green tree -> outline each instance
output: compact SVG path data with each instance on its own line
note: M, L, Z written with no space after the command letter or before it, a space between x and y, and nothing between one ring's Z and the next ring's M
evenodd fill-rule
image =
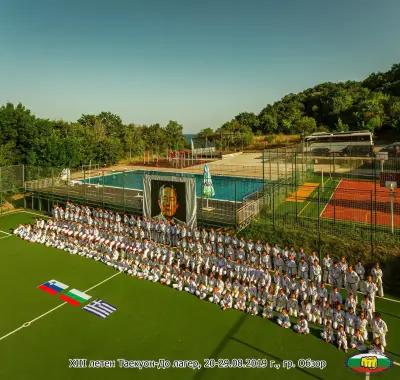
M243 112L235 116L235 120L237 120L241 125L249 127L252 131L252 132L256 132L259 128L259 122L258 118L254 113L250 112Z
M166 144L169 149L180 149L184 148L185 144L185 139L183 135L183 126L176 121L174 121L170 120L164 129L165 131L165 136Z
M294 132L300 133L304 135L310 134L316 131L317 129L317 125L315 119L312 117L307 116L303 116L295 122Z
M136 126L133 124L129 124L124 130L124 135L123 139L125 144L125 152L128 156L131 159L136 156L142 155L144 151L145 145L143 138L142 128L140 126Z
M210 137L214 135L214 130L211 128L205 128L203 129L199 132L197 136L201 138L206 138Z

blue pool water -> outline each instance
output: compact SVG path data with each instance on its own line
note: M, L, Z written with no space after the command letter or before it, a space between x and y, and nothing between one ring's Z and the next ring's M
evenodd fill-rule
M87 178L81 182L108 186L119 187L123 188L143 190L143 176L146 174L165 176L178 176L195 178L196 182L196 195L201 198L203 178L201 174L178 173L169 172L136 170L138 171L120 172L103 176ZM242 201L244 197L261 189L263 185L262 179L225 176L221 176L212 176L212 179L215 192L213 199L216 199L232 201Z

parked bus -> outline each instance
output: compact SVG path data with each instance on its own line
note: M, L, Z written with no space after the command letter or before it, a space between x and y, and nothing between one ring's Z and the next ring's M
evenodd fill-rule
M351 131L347 132L339 132L335 133L323 132L313 134L305 137L304 142L304 151L319 156L325 156L334 154L340 156L371 156L373 151L373 134L369 131Z

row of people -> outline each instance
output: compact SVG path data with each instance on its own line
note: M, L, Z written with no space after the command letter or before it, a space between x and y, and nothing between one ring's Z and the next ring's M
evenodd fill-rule
M361 331L364 337L368 337L367 329L373 329L372 304L367 294L361 305L362 314L356 315L357 301L351 292L344 301L338 287L333 287L329 295L324 283L317 288L312 281L307 283L303 278L298 279L281 274L276 270L272 277L269 272L258 266L253 267L242 263L220 266L216 253L192 253L186 250L167 248L153 242L136 240L126 235L123 243L107 230L99 230L98 236L77 232L73 227L80 222L70 221L63 221L61 226L56 220L40 220L33 226L19 226L14 232L24 239L49 245L98 260L137 277L160 282L180 290L184 290L220 305L223 309L234 308L256 315L260 314L269 319L274 312L282 313L286 308L292 317L303 315L307 321L324 325L329 321L335 329L345 324L347 334L352 335L357 327ZM385 346L385 332L381 338Z
M72 220L80 223L82 229L95 235L98 228L111 230L115 233L128 234L136 239L153 241L158 243L189 250L193 252L211 251L235 261L248 262L253 265L259 264L264 268L270 270L277 270L281 273L286 272L290 277L294 275L309 280L313 280L317 285L322 282L330 284L339 288L344 287L354 293L358 291L373 293L383 297L383 273L378 262L371 270L370 275L374 284L373 289L365 289L368 277L363 264L359 260L354 266L347 262L346 257L341 257L339 261L334 260L328 253L324 256L321 263L316 252L307 255L302 247L297 251L292 247L286 246L282 248L275 244L264 243L259 240L255 242L219 231L193 228L189 229L186 225L160 220L152 220L125 214L121 217L118 213L102 209L76 205L68 202L65 208L58 206L54 207L53 214L56 220Z

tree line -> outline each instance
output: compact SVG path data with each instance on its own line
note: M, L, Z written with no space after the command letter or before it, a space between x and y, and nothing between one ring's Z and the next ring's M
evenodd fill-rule
M0 108L0 166L19 164L52 167L76 167L89 162L103 164L113 164L124 158L133 158L143 154L144 150L164 152L168 149L182 149L185 144L182 125L175 121L170 121L163 127L158 124L148 125L124 124L119 116L108 112L102 112L97 115L84 114L77 121L72 123L35 117L28 109L21 104L15 105L8 103Z
M382 73L374 73L370 75L363 81L351 81L336 83L326 82L296 94L289 94L273 104L263 108L259 114L248 112L242 112L215 131L209 128L200 131L201 136L210 136L214 133L227 132L240 132L250 136L246 141L250 139L251 134L258 134L262 135L279 133L288 134L299 134L304 135L319 131L333 131L368 130L378 133L382 131L392 129L400 132L400 64L395 64L389 71Z
M60 167L75 167L88 163L113 164L124 158L131 158L139 156L146 150L157 151L164 154L167 149L181 149L185 147L182 125L175 121L169 121L164 127L159 124L147 125L124 124L119 116L108 112L102 112L97 115L84 114L75 123L38 118L28 109L21 104L15 105L8 103L0 108L0 166L19 164ZM386 130L400 131L400 64L395 64L389 71L382 73L373 73L361 82L351 81L336 83L323 83L296 94L289 94L273 104L267 106L258 114L243 111L217 129L207 128L198 133L202 137L219 135L220 148L229 147L245 147L251 143L254 135L289 134L308 134L318 131L342 131L367 129L376 133Z

